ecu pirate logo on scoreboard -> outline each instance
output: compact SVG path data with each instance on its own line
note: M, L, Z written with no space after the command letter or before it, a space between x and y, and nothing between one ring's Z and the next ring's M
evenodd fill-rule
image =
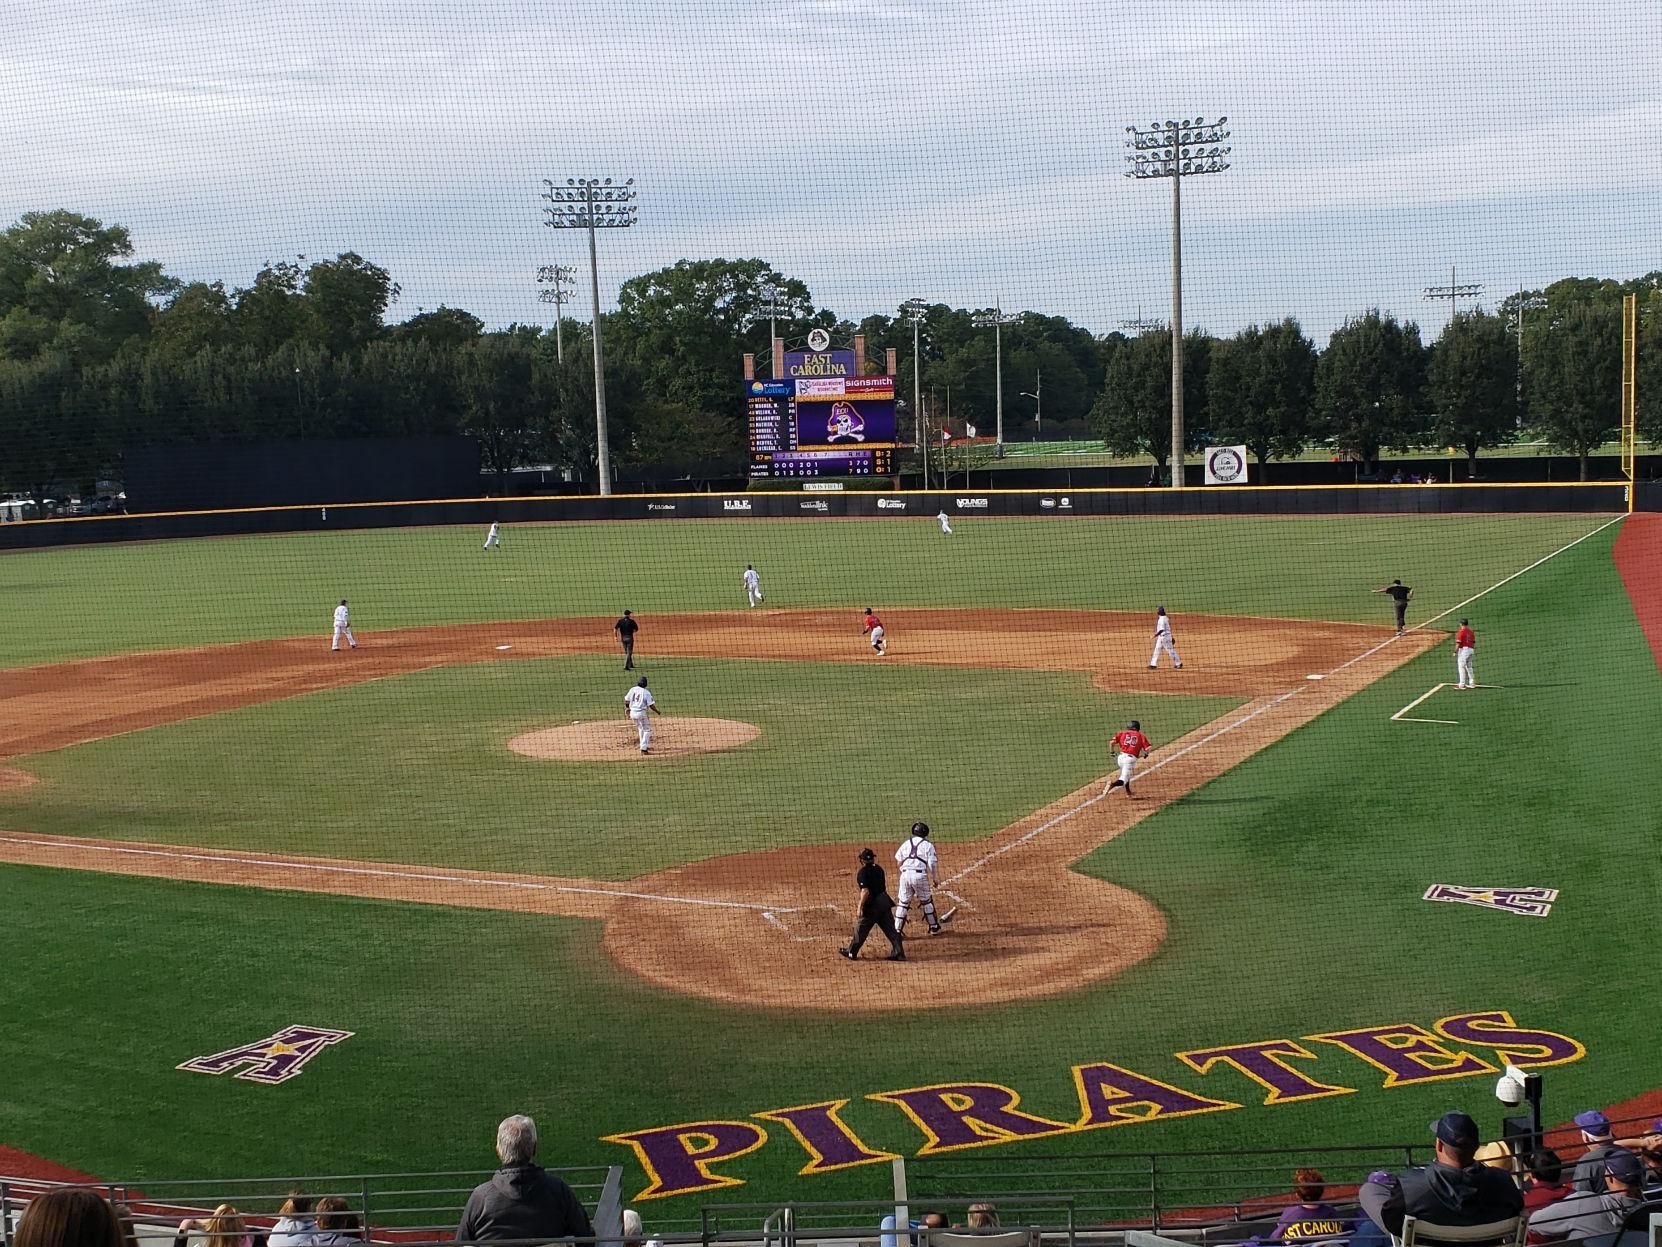
M175 1067L180 1070L216 1075L238 1070L234 1078L266 1084L282 1083L299 1075L310 1061L326 1048L351 1037L354 1032L292 1024L263 1039L210 1055L194 1058Z

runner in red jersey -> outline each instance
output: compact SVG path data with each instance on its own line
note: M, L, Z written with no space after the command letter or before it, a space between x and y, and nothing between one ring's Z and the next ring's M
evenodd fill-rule
M862 632L869 635L871 646L877 655L882 656L886 651L885 631L882 622L868 606L865 610Z
M1120 775L1110 783L1106 791L1123 786L1128 797L1132 797L1131 781L1136 762L1146 756L1152 747L1150 740L1141 732L1139 720L1131 720L1126 729L1115 734L1112 741L1118 752L1117 762Z

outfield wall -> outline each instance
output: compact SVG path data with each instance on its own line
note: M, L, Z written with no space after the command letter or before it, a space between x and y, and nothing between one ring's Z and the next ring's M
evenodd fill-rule
M338 504L180 512L29 521L0 525L0 550L117 541L418 526L579 521L750 518L931 518L944 509L950 518L1027 517L1064 521L1073 516L1619 513L1628 510L1627 486L1619 482L1512 484L1223 487L1184 489L1149 489L866 492L810 491L500 498ZM1636 509L1662 510L1662 482L1640 484Z

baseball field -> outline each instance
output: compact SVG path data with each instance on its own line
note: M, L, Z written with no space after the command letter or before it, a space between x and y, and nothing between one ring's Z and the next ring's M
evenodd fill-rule
M967 519L947 538L927 519L575 523L504 528L502 549L481 551L482 530L440 528L83 547L0 555L0 961L0 1145L106 1178L410 1171L485 1166L494 1122L514 1110L538 1117L549 1163L626 1165L626 1193L667 1224L709 1199L881 1196L889 1157L973 1147L1090 1152L1415 1140L1449 1106L1498 1122L1490 1087L1505 1062L1548 1068L1549 1117L1656 1090L1654 913L1662 882L1652 784L1662 733L1662 680L1642 619L1662 638L1662 521L1598 515ZM950 923L938 939L911 927L907 964L843 960L862 845L888 864L914 818L933 826ZM1111 791L1109 737L1135 718L1155 744L1130 797ZM653 754L639 754L622 695L644 674L661 710ZM1477 689L1456 691L1451 634L1465 616L1477 631ZM1148 668L1156 605L1169 609L1184 669ZM641 621L633 672L624 672L611 622L626 607ZM1397 577L1415 589L1404 637L1376 589ZM359 649L330 652L330 613L347 598ZM891 652L878 658L860 635L862 607L883 616ZM753 562L766 600L748 609L740 575Z

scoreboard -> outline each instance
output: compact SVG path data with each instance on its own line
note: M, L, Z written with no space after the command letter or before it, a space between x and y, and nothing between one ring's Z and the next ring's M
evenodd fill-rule
M751 460L750 475L754 478L800 478L822 476L891 475L897 443L893 377L800 377L783 381L753 381L746 383Z

